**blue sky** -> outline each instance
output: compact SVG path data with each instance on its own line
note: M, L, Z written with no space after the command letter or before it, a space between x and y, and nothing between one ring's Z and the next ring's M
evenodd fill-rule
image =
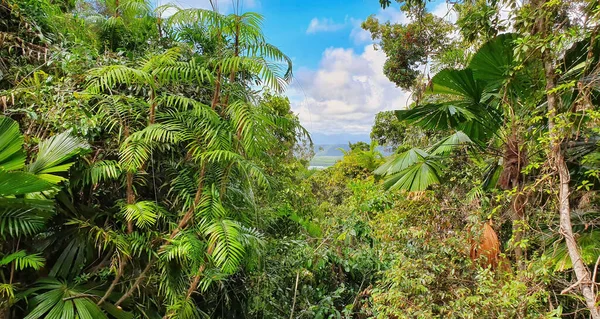
M316 143L337 143L349 140L367 140L376 112L404 108L410 103L410 94L394 86L383 74L382 70L385 59L383 52L374 49L369 34L360 28L360 23L371 14L375 14L379 19L405 23L409 21L405 15L399 11L397 4L385 10L381 9L377 0L239 0L241 10L260 12L264 17L264 32L269 42L276 46L293 59L295 78L286 93L290 99L293 111L299 116L303 126L311 132ZM210 8L209 0L157 0L161 3L172 2L182 7ZM431 2L429 6L432 13L449 18L446 2ZM216 0L220 13L231 13L238 0Z

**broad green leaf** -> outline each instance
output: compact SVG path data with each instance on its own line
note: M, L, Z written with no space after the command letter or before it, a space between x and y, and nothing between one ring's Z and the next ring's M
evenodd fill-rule
M467 144L472 143L471 139L464 133L461 131L457 131L457 132L443 139L432 147L431 155L445 155L449 153L456 148L463 146Z
M63 291L59 289L54 289L56 290L51 290L44 293L35 297L32 301L34 301L35 307L24 319L36 319L41 318L49 311L59 303L62 302L63 295Z
M45 224L46 219L38 214L36 210L30 209L22 209L16 208L10 209L4 208L0 208L0 237L7 237L30 236L35 234L42 230Z
M424 160L413 165L393 175L384 182L384 187L391 190L398 189L409 191L424 191L431 185L439 183L439 173L441 170L438 164L431 160Z
M123 207L122 212L124 215L126 220L135 222L136 226L141 228L145 228L150 227L154 225L160 213L160 209L156 203L151 201L141 201L131 204L125 204Z
M44 258L39 255L41 254L29 254L22 250L17 252L10 254L1 259L0 260L0 266L6 265L14 261L15 269L18 270L22 270L26 268L32 268L37 270L44 266L45 261Z
M20 195L30 193L47 191L54 187L52 184L36 175L26 172L9 172L0 170L0 196L7 196Z
M452 102L444 102L446 103L420 105L408 110L398 110L395 112L397 117L400 121L406 121L414 125L427 129L444 130L454 128L458 128L461 124L475 120L476 115L471 111L458 103Z
M432 83L430 88L427 92L430 94L442 94L456 96L461 103L471 106L479 104L485 87L485 83L480 81L476 80L471 69L458 70L452 69L444 69L436 74L431 81Z
M510 72L512 68L514 47L513 43L518 35L511 33L505 33L498 36L484 44L473 56L468 68L472 70L476 79L485 81L489 83L499 83L507 80L510 76Z
M51 183L57 183L61 181L61 177L48 173L53 173L66 172L73 163L66 163L83 150L89 147L85 142L77 138L70 136L70 130L60 134L53 136L46 140L40 142L38 152L35 161L28 165L28 171L33 174L37 174L43 179Z
M374 171L374 174L379 175L391 175L399 172L418 162L422 161L430 155L421 149L413 148L402 153L397 155L393 155L392 158L385 163Z
M4 170L7 171L20 169L24 167L26 156L23 150L23 137L20 132L17 122L5 116L0 116L0 170Z
M104 302L101 307L109 314L113 317L117 319L133 319L134 315L119 308L108 302Z

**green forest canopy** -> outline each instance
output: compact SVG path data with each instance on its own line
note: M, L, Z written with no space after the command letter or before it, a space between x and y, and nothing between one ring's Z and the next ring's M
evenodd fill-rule
M369 144L358 142L341 151L342 159L324 171L307 168L314 150L309 135L291 109L284 90L293 80L292 60L263 35L261 14L156 6L143 0L0 0L0 295L0 318L600 318L598 294L600 179L599 45L600 7L597 1L461 1L449 3L459 18L451 23L430 14L424 1L379 1L383 8L397 4L410 19L405 24L380 21L373 15L361 24L388 58L382 71L394 84L411 91L414 103L405 109L377 114ZM384 157L381 147L393 154Z

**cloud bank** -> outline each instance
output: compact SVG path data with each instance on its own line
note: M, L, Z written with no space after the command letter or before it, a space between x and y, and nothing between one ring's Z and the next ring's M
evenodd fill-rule
M315 17L310 22L308 27L306 31L307 34L312 34L322 32L333 32L338 31L346 27L346 22L342 23L337 23L332 20L334 19L324 18L319 19Z
M410 92L396 87L382 72L386 57L384 53L373 48L370 33L360 27L362 20L350 18L343 24L337 24L330 19L321 19L313 18L306 33L337 31L349 23L352 27L348 38L355 44L364 49L361 53L349 48L328 48L323 52L319 66L316 70L302 69L296 72L296 78L288 93L291 101L293 111L297 113L303 125L311 132L326 134L369 134L377 112L406 108L412 101ZM392 8L380 9L376 16L381 21L389 21L393 23L410 23L411 19L402 11ZM431 10L433 14L451 22L456 21L456 13L443 1Z
M373 45L366 45L362 53L356 53L353 49L335 48L329 48L323 53L319 68L315 70L302 69L297 72L296 79L288 93L292 102L292 110L298 114L302 123L309 131L324 133L338 133L361 134L370 132L375 114L380 111L404 108L410 102L409 93L398 88L385 77L382 71L386 57L383 52L374 50Z

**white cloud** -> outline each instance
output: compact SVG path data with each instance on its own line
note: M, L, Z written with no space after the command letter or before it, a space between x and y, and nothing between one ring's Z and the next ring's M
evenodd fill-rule
M363 21L361 20L355 19L351 19L351 24L352 22L353 27L350 33L350 39L352 39L355 44L362 44L367 43L371 41L371 34L367 31L363 29L362 29L361 25Z
M448 3L447 4L445 1L440 3L435 7L431 11L432 14L441 18L446 21L450 23L455 23L458 19L458 13L454 10L453 9L453 5Z
M374 16L381 22L385 22L388 21L392 23L409 23L411 20L407 17L405 13L397 9L392 7L388 7L387 9L380 9L378 13ZM363 44L371 41L371 36L369 32L361 28L362 20L356 19L350 19L351 24L352 22L353 27L350 34L350 38L352 39L355 44Z
M333 19L325 18L320 19L315 17L310 22L308 27L306 31L307 34L313 34L319 32L331 32L338 31L342 29L346 26L346 22L342 23L334 23Z
M364 53L358 54L351 49L335 48L329 48L324 52L318 70L312 70L303 69L297 72L296 80L289 92L292 108L299 116L302 123L310 132L331 133L368 133L372 127L375 115L379 111L405 108L409 102L409 93L398 88L386 78L383 72L383 65L386 59L384 52L374 50L371 44L364 48Z

